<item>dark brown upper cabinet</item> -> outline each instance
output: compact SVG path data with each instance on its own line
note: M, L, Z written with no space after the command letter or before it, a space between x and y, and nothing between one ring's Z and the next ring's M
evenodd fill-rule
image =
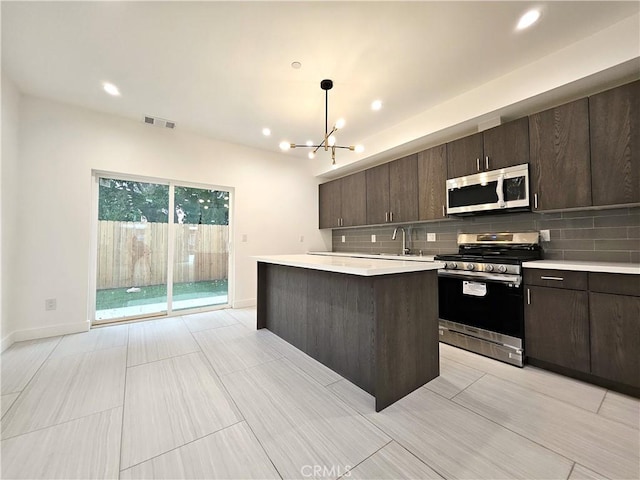
M419 220L428 220L441 219L446 217L445 209L446 205L447 154L447 145L443 144L418 153L418 200Z
M529 163L529 135L528 118L525 117L455 141L447 144L448 178L455 178L476 173Z
M389 163L366 170L367 224L378 224L396 222L418 221L418 196L417 153Z
M366 200L366 179L365 172L361 172L319 185L319 228L331 228L364 225L366 221L366 213L367 209Z
M448 178L455 178L471 174L482 172L483 142L483 137L482 132L453 141L446 144L447 166Z
M529 162L529 122L527 117L525 117L487 130L483 132L484 158L483 166L485 170L493 170L511 166L524 164Z
M534 210L548 210L592 206L591 181L588 98L585 98L529 116L530 170L530 185Z
M593 205L610 205L640 202L640 80L589 97L589 112L590 124L592 185Z

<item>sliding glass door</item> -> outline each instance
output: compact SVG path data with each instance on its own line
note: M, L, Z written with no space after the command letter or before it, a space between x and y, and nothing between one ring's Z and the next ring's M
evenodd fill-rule
M148 182L100 176L98 180L97 261L95 303L95 321L99 323L141 317L167 315L177 310L201 309L228 304L229 232L230 192L226 190L178 185L171 182Z
M228 304L228 275L229 205L230 193L227 191L176 186L174 190L174 242L172 295L173 303L173 310L178 310L224 304Z

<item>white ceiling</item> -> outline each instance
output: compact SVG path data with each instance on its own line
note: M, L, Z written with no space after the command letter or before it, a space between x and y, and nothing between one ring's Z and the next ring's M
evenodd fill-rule
M176 121L177 128L198 132L214 138L277 152L281 139L301 143L307 140L319 141L324 127L324 93L318 84L326 77L335 80L330 95L330 123L343 116L348 124L339 134L340 144L356 144L460 94L533 62L639 12L640 2L565 2L193 2L6 2L2 2L2 67L23 92L139 120L146 114ZM519 16L533 6L541 7L543 15L539 23L527 31L514 31ZM104 80L118 85L122 97L107 96L101 88ZM385 104L380 112L371 111L370 102L380 98ZM262 127L272 128L270 139L261 134ZM299 71L290 67L293 60L303 63ZM306 151L288 152L306 160Z

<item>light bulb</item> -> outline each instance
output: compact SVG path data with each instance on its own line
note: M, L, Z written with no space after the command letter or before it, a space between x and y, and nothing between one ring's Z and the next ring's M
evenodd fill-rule
M271 135L271 131L270 129L265 127L265 128L262 129L262 134L265 136L269 136Z
M120 96L120 93L118 88L114 85L110 83L106 82L104 83L103 84L103 89L109 94L113 96Z
M360 153L364 152L364 146L359 144L355 146L355 152Z
M310 147L313 146L313 142L312 140L308 140L306 143L306 146Z
M333 147L336 143L336 139L333 135L328 138L328 142L329 146Z
M517 25L516 30L522 30L527 28L534 24L540 17L540 11L535 9L526 12L520 19Z
M308 158L310 159L314 159L315 157L315 156L314 152L309 152L308 154Z
M345 125L346 122L345 121L343 118L341 118L336 121L335 126L336 129L342 129Z
M285 151L289 150L291 148L291 144L290 143L286 141L282 141L279 145L282 150Z
M380 110L382 106L382 101L380 100L374 100L371 105L371 109L375 111Z

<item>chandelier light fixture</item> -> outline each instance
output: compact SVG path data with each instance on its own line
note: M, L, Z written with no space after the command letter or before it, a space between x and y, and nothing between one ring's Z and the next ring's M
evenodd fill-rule
M365 150L361 145L341 146L336 144L335 132L344 127L345 123L344 119L338 119L329 132L328 126L328 91L333 88L333 81L329 79L323 79L320 84L321 88L325 91L325 127L324 138L319 144L315 144L311 141L301 144L291 143L284 141L280 143L280 148L285 151L290 149L299 148L311 148L314 150L308 153L308 158L313 159L318 151L321 147L325 151L331 151L332 165L336 165L335 156L336 149L347 149L351 151L361 152Z

